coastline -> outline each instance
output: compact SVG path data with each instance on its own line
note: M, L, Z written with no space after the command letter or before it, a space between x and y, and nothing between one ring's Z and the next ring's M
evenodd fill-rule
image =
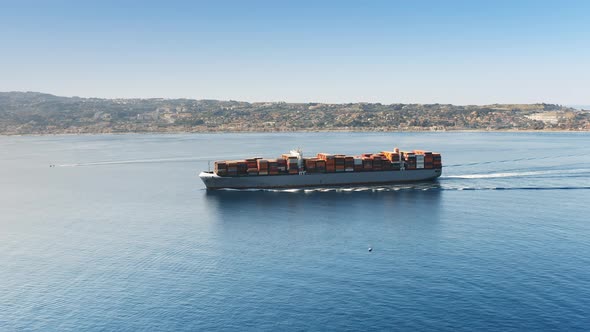
M590 131L590 111L579 110L556 104L539 103L531 104L502 104L480 105L350 103L340 104L224 101L216 100L172 99L106 99L65 97L33 92L0 92L0 136L28 135L66 135L152 133L225 133L346 132L562 132Z
M277 134L284 133L433 133L525 133L590 133L590 130L580 130L544 129L540 130L520 129L493 130L477 129L460 129L438 130L361 130L344 129L340 130L326 129L321 130L276 130L272 131L256 130L228 130L224 131L220 130L208 131L156 131L102 132L91 132L71 133L67 132L57 133L40 133L10 134L0 133L0 137L35 137L68 136L89 136L112 135L144 135L148 134L159 135L192 134L250 134L256 134L273 133Z

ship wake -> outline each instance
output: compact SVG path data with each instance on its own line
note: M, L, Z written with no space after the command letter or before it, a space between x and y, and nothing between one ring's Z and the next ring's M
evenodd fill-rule
M497 178L520 177L548 176L555 175L563 176L580 175L586 175L590 173L590 169L572 169L568 170L552 170L532 171L510 172L483 173L477 174L473 174L451 175L442 177L441 179L490 179Z
M433 185L431 186L407 187L369 187L347 188L302 188L298 189L294 188L288 189L218 189L219 191L238 192L261 192L284 193L312 194L315 193L336 193L381 192L385 192L430 191L493 191L536 190L543 190L547 191L554 190L590 190L590 186L526 186L505 187L499 186L458 186L454 187L450 186L439 186Z

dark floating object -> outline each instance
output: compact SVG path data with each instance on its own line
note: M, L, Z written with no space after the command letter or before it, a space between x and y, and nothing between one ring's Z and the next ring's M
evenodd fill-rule
M372 247L369 247L368 250L370 252L372 252L373 248L372 250Z

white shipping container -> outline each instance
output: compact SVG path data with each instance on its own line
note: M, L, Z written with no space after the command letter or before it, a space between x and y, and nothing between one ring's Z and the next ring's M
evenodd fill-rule
M422 162L424 162L424 155L416 155L416 159L417 163Z

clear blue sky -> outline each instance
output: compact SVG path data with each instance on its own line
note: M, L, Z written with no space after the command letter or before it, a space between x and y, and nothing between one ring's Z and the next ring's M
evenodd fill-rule
M68 96L127 97L179 97L253 101L324 102L398 102L471 104L547 102L565 104L590 104L590 1L231 1L0 1L0 91L39 91Z

